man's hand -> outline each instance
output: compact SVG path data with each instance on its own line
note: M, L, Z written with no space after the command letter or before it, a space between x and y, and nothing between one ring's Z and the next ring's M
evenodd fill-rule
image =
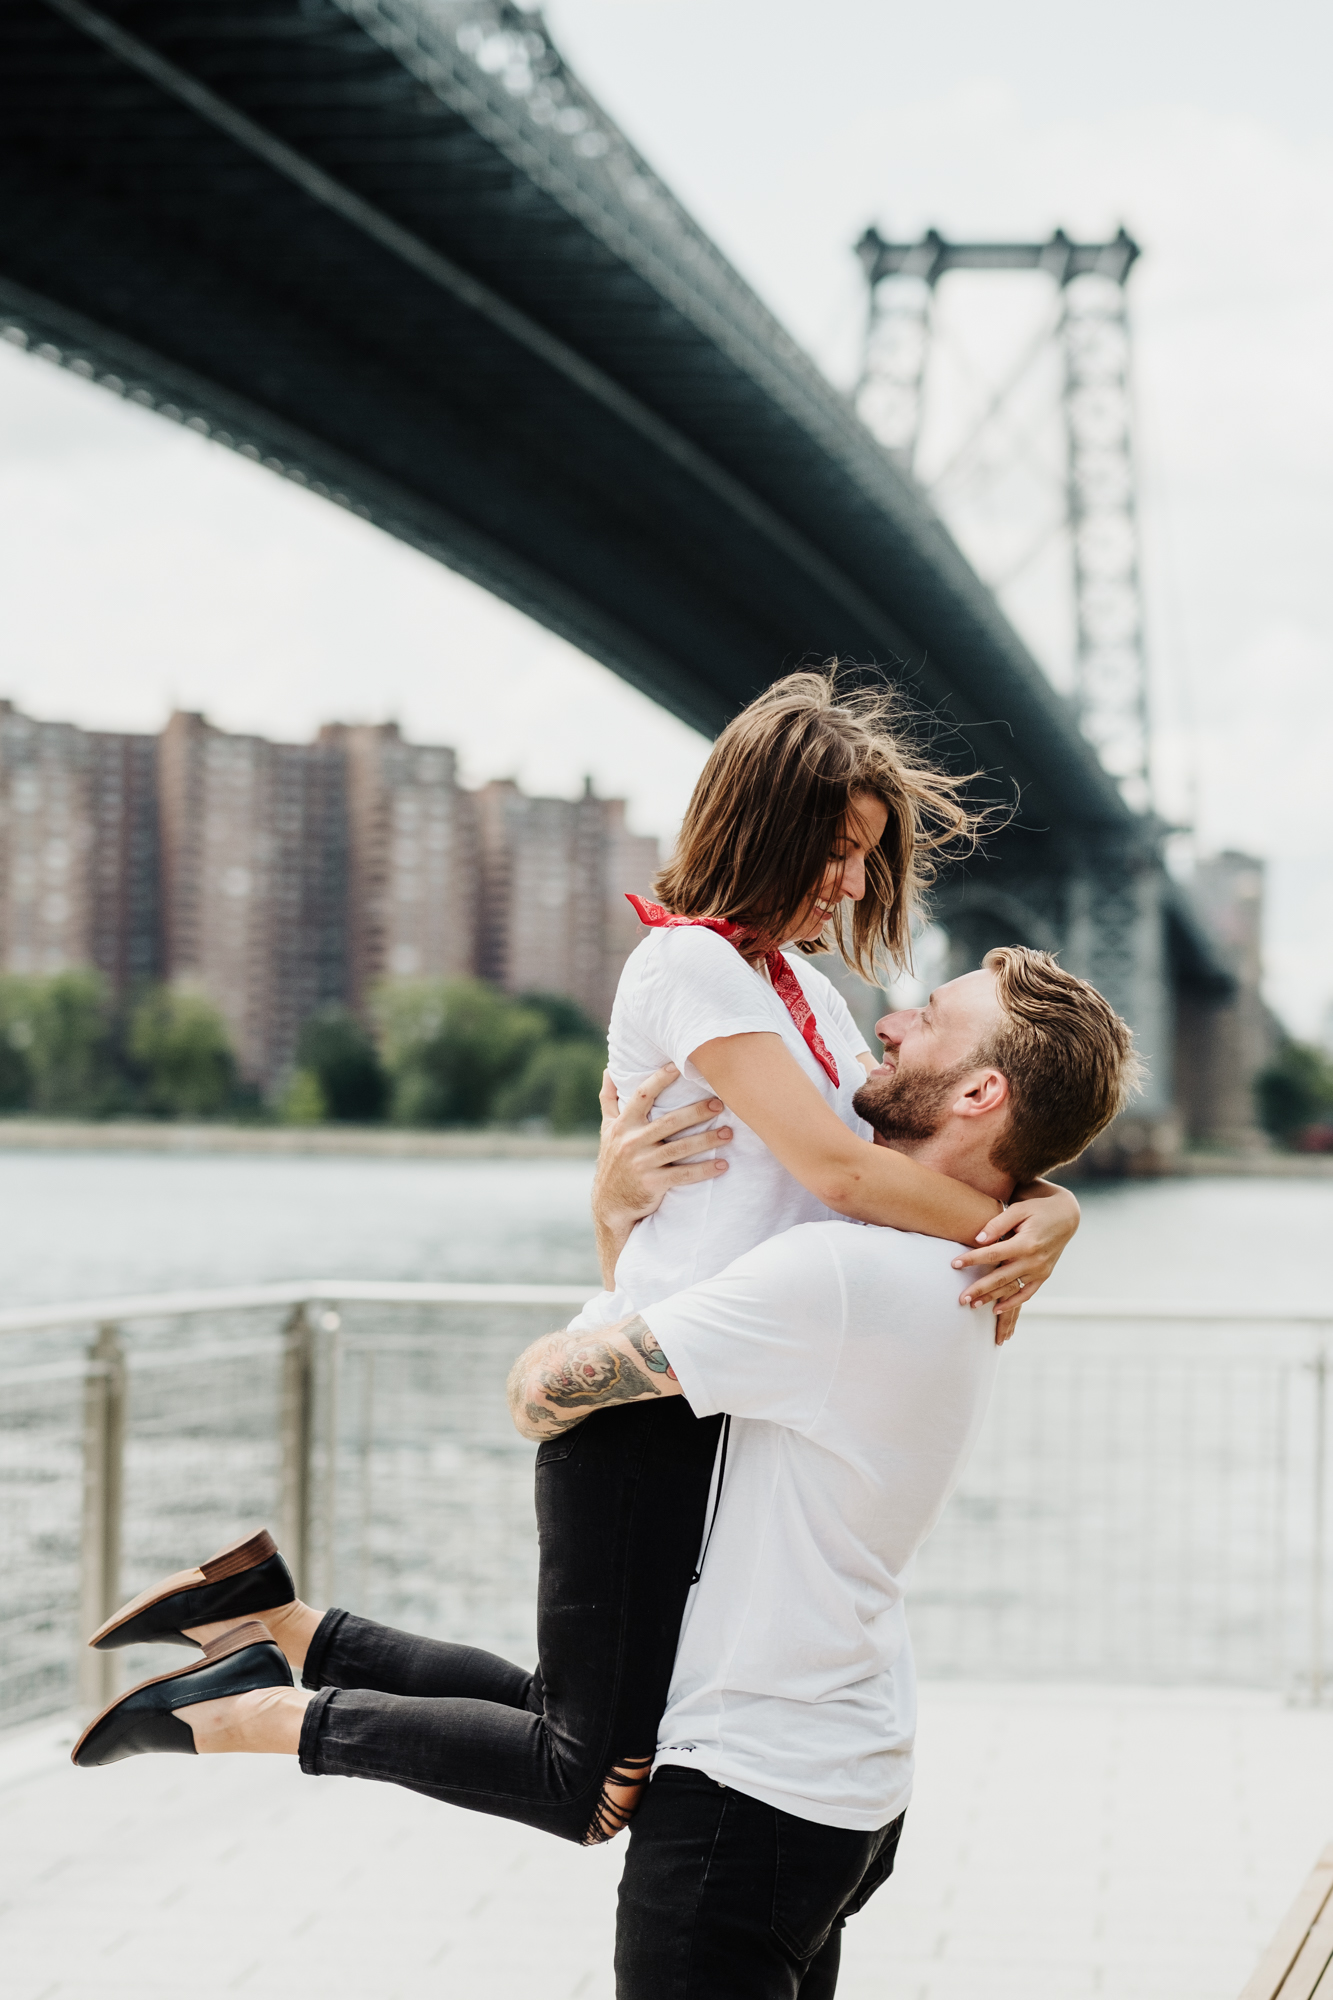
M592 1207L603 1286L614 1289L614 1269L634 1224L655 1211L669 1189L709 1179L727 1171L727 1161L698 1157L733 1138L731 1127L710 1128L682 1137L688 1128L702 1125L725 1109L721 1100L713 1096L650 1120L651 1109L660 1093L680 1076L675 1065L667 1065L650 1075L622 1106L609 1072L605 1072L601 1092L602 1121L600 1147L592 1194Z
M656 1339L641 1317L636 1316L590 1332L565 1331L539 1339L520 1355L510 1372L506 1389L511 1417L520 1434L533 1441L561 1434L600 1408L681 1394L680 1385Z

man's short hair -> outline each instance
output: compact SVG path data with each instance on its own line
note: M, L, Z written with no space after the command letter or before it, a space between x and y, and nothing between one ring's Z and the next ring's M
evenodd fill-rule
M1068 972L1049 953L1008 945L988 951L982 966L993 973L1003 1019L971 1059L974 1066L993 1066L1008 1079L1011 1117L991 1156L993 1164L1021 1185L1080 1154L1123 1108L1130 1095L1139 1090L1144 1072L1128 1025L1093 986Z

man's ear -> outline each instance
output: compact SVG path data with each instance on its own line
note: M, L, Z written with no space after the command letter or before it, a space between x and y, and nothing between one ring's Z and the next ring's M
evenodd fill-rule
M956 1115L970 1117L989 1115L1006 1107L1011 1099L1008 1081L1004 1074L993 1068L976 1071L952 1107Z

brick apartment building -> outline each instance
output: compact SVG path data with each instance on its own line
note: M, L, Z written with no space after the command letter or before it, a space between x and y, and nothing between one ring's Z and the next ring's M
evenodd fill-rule
M0 700L0 962L7 971L41 976L83 964L97 967L118 991L133 979L157 977L161 971L156 766L156 738L83 731L72 725L35 721Z
M641 933L623 891L647 889L658 864L657 843L627 831L624 801L597 799L589 784L580 800L529 799L507 780L470 792L459 786L453 750L405 743L396 725L327 725L311 745L286 745L215 729L200 715L176 713L159 737L84 731L72 725L35 721L0 702L0 970L35 975L94 965L121 996L144 979L166 979L205 991L224 1016L243 1075L270 1089L291 1064L302 1025L319 1007L334 1001L364 1014L375 986L387 979L486 977L509 992L537 989L565 994L604 1025L621 966Z
M596 1021L608 1020L620 968L643 933L624 891L646 892L658 867L657 841L628 833L624 801L596 799L589 779L578 801L525 797L511 781L492 782L476 794L481 887L477 933L477 967L480 974L509 991L544 990L568 994Z
M279 745L214 729L199 715L176 713L161 734L157 767L161 837L162 962L167 978L203 989L223 1013L242 1074L269 1083L290 1063L302 1025L320 1006L344 1000L347 992L348 817L344 759L333 747Z
M349 1001L362 1012L374 987L387 978L455 979L472 975L477 969L476 939L479 865L474 797L457 784L455 753L450 749L405 744L396 724L352 726L334 724L321 729L318 745L341 756L346 774L349 874L346 954Z

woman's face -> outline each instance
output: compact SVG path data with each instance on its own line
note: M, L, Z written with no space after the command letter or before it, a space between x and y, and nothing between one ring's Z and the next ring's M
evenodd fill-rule
M788 943L811 942L818 939L841 901L860 902L866 891L865 863L868 853L877 846L886 828L888 813L882 801L868 792L853 794L850 809L835 840L820 887L804 912L799 916Z

